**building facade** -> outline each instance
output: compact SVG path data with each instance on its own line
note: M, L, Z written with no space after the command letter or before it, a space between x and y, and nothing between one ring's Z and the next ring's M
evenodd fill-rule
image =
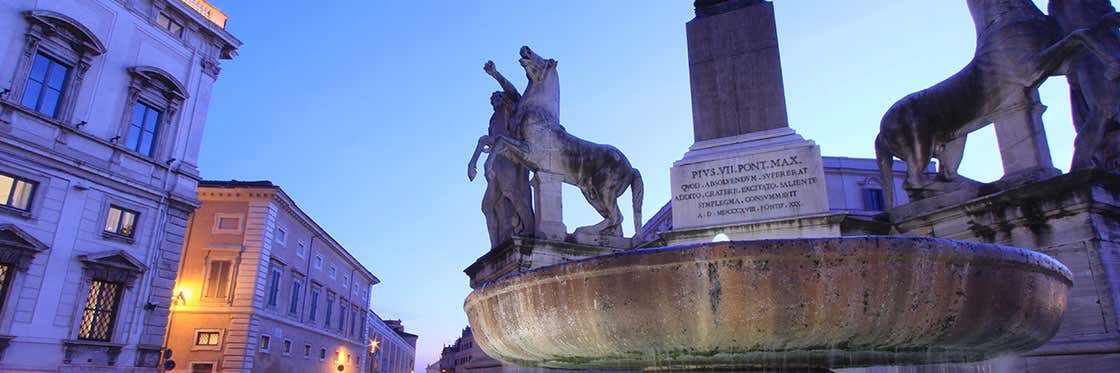
M199 204L194 191L200 177L196 166L212 88L221 69L218 60L232 58L241 42L225 31L225 15L202 0L7 0L0 2L0 371L155 370L160 360L176 271L189 215Z
M369 347L366 329L370 289L380 281L297 206L283 190L269 182L204 182L199 185L198 197L203 203L191 217L175 287L167 343L177 367L174 371L193 372L244 371L277 373L292 372L360 372Z
M410 373L414 372L415 350L418 336L405 331L402 320L384 320L371 310L367 313L368 336L370 343L370 348L364 364L366 373Z

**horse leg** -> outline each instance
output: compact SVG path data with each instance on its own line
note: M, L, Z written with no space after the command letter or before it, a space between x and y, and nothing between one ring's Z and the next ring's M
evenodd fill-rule
M1078 130L1075 139L1075 149L1071 166L1071 170L1076 170L1092 168L1094 164L1093 158L1096 154L1102 140L1105 134L1108 123L1112 118L1104 115L1098 110L1090 112L1089 116Z
M1040 53L1036 56L1038 69L1034 81L1041 81L1052 75L1081 53L1087 51L1098 59L1107 67L1106 76L1109 80L1114 80L1120 77L1120 52L1115 48L1104 44L1094 37L1094 32L1089 29L1080 29L1074 31Z
M595 190L593 186L581 186L580 188L586 199L599 214L605 219L601 222L591 226L576 228L575 233L589 233L598 235L613 236L621 236L622 232L621 228L622 216L615 198L603 198L602 193Z
M497 155L505 157L517 164L525 166L531 169L535 169L535 165L530 158L530 151L527 143L523 141L518 140L502 135L491 137L493 144L491 148L491 153Z
M908 151L909 155L904 159L907 166L907 176L903 184L903 187L912 201L924 198L923 191L928 188L929 183L926 179L924 173L925 168L929 165L933 155L932 149L933 145L930 141L924 141L919 137L915 135L913 143L914 147Z
M942 181L954 181L958 176L957 171L962 160L967 136L967 135L951 140L943 145L943 149L939 157L939 176Z

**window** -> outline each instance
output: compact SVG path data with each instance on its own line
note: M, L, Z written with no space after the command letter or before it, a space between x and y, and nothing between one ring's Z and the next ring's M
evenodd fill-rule
M153 156L153 146L160 122L162 112L151 105L144 102L137 102L133 107L132 115L129 122L129 126L126 137L126 147L131 150L146 156Z
M302 281L297 278L293 280L291 291L291 295L288 313L291 315L296 315L299 308L299 303L302 287Z
M346 317L347 309L347 305L344 300L340 300L339 302L338 323L337 327L339 332L342 332L344 329Z
M266 335L261 335L260 337L259 350L262 352L268 353L270 350L270 336Z
M283 342L282 354L285 356L290 356L291 354L292 345L292 341L289 339L285 339Z
M307 257L306 256L306 248L305 244L302 240L297 242L296 255L301 258Z
M241 230L241 215L237 214L225 214L219 213L215 215L215 223L213 231L217 233L239 233Z
M333 265L332 264L329 268L329 274L330 278L335 279L337 274L337 268Z
M109 341L112 336L113 327L121 292L121 284L117 283L98 280L92 280L79 327L78 338L86 340Z
M12 265L6 264L0 264L0 311L2 311L6 302L7 293L11 283L12 271L13 268Z
M232 270L232 260L211 260L209 263L203 296L207 298L211 298L228 299L229 291L230 287Z
M350 335L355 337L356 329L357 310L353 309L351 310L350 321Z
M314 264L316 269L322 269L323 265L323 259L322 255L318 254L316 254Z
M344 288L348 288L349 284L349 274L344 274L343 276L342 287Z
M310 298L310 302L309 321L316 321L317 315L317 305L319 297L320 292L320 288L317 286L313 286L311 290Z
M286 243L287 234L287 230L285 228L281 227L277 227L276 230L275 241L282 245Z
M324 361L326 357L326 349L321 347L319 353L319 358L320 362Z
M41 53L35 55L23 94L21 105L53 118L57 116L60 102L64 91L67 78L70 72L71 67Z
M119 207L112 204L108 211L104 231L109 233L126 237L133 237L135 232L135 226L138 214L137 212Z
M6 174L0 173L0 205L11 208L24 211L29 211L32 203L33 195L38 183L30 180Z
M325 320L325 327L329 328L331 325L331 319L333 311L334 299L334 295L328 293L328 297L326 302L326 306L325 308L326 312L324 320Z
M277 304L278 293L280 284L281 273L280 269L276 267L272 267L270 271L269 289L267 296L267 305L270 307L275 308Z
M195 342L194 345L197 346L219 346L221 338L221 334L219 331L209 330L201 330L196 332Z
M312 346L309 344L305 344L303 350L303 357L305 358L309 358L311 353Z
M883 211L885 203L884 202L883 192L881 189L873 188L866 188L862 190L863 193L864 209L871 211Z
M183 34L183 27L180 23L173 20L167 15L164 13L160 13L157 17L157 23L159 27L167 31L173 35L181 38Z
M211 373L215 372L215 363L211 363L191 363L190 368L190 373Z

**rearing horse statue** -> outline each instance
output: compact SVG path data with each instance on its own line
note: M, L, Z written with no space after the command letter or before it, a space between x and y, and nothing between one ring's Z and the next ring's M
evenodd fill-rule
M488 139L492 146L488 151L505 156L535 172L547 172L561 176L564 182L578 187L586 199L605 220L595 225L577 228L574 232L608 236L622 236L621 223L624 219L616 201L627 188L631 189L635 229L636 233L641 231L641 210L644 188L640 172L632 166L622 152L612 146L593 143L571 135L559 123L559 80L555 60L542 58L526 46L520 49L520 64L524 67L529 83L518 104L512 120L517 124L514 136L494 136Z
M901 159L907 164L907 175L903 186L914 201L949 187L958 178L957 169L963 157L966 135L995 121L1002 115L1038 104L1038 87L1048 76L1064 74L1069 62L1082 52L1088 51L1110 66L1111 79L1119 72L1117 60L1084 29L1064 35L1057 23L1044 14L1029 0L966 0L977 30L977 44L974 59L952 77L930 88L908 95L893 105L884 116L875 143L876 155L884 185L892 185L884 189L888 207L894 205L893 187L891 169L893 156ZM938 174L931 179L922 173L934 157L940 159Z

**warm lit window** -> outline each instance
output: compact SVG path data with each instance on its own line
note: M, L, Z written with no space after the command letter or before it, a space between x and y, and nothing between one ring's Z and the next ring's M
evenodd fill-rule
M272 267L270 271L269 289L268 290L267 305L270 307L275 307L277 304L278 295L280 283L281 273L280 268Z
M310 302L309 321L316 321L317 315L317 306L320 293L320 288L317 286L313 286L311 290L310 298Z
M104 231L110 233L127 237L133 237L138 213L134 211L126 209L113 205L108 210Z
M261 335L260 337L259 350L262 352L266 352L266 353L270 351L270 336L266 335Z
M145 156L153 156L153 146L163 112L144 102L137 102L134 106L126 137L126 147Z
M299 279L294 279L292 284L290 301L288 313L292 315L295 315L299 309L299 303L303 282Z
M210 260L205 284L204 297L211 298L227 299L229 294L232 270L232 260Z
M220 343L221 333L217 331L197 331L194 346L218 346Z
M35 55L23 94L21 105L53 118L57 116L58 108L62 98L67 78L71 68L55 59L40 53Z
M34 192L38 184L33 181L6 174L0 173L0 205L18 210L29 211L30 209Z
M121 292L121 283L92 280L79 327L78 338L88 340L109 341L112 336L113 327Z
M881 189L873 188L867 188L862 190L863 193L864 209L870 211L883 211L885 203L884 202L883 192Z
M157 17L157 24L163 29L167 31L173 35L177 37L182 37L183 29L182 24L171 19L170 17L163 13L160 13Z
M292 341L288 339L283 340L282 353L285 356L290 356L292 347Z

